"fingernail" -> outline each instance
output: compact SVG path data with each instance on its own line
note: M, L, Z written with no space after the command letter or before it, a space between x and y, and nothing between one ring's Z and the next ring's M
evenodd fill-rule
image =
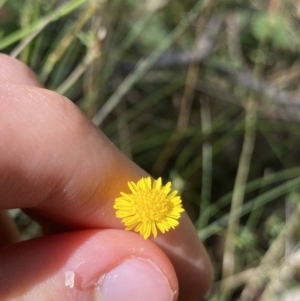
M118 300L127 301L172 301L174 295L167 279L158 267L151 261L139 258L130 258L121 263L121 264L101 278L99 285L99 292L101 295L100 300L107 301L114 301Z

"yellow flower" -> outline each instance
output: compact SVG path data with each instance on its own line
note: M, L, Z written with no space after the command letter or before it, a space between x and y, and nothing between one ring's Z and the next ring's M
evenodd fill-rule
M116 210L116 216L122 219L122 221L126 227L125 230L134 230L142 235L146 240L152 233L155 238L157 235L157 228L163 233L175 228L179 224L178 220L184 210L182 207L180 196L177 196L177 190L170 193L171 189L171 182L168 182L164 187L162 184L162 179L160 178L152 182L151 177L141 179L136 183L132 182L128 182L128 185L132 193L128 194L121 192L121 197L116 198L114 206L113 206Z

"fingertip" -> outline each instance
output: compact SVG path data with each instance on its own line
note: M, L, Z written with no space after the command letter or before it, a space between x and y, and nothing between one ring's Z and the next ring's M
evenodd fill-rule
M178 226L175 230L158 236L154 241L159 245L166 254L172 263L175 269L179 284L179 301L184 300L194 300L204 296L210 288L213 281L213 269L207 253L194 227L187 214L183 213Z
M34 73L30 68L20 61L5 54L1 53L0 54L0 82L3 83L12 83L16 84L33 86L38 87L42 87L43 85L42 84Z

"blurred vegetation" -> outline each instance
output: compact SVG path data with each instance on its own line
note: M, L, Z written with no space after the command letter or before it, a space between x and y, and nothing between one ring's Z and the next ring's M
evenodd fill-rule
M175 0L115 0L111 1L99 0L23 0L0 0L0 50L20 59L35 71L45 86L67 96L85 112L125 154L155 177L162 176L166 182L169 178L181 193L187 210L210 253L216 272L216 279L211 291L205 300L285 300L298 291L300 275L299 222L300 170L299 166L300 132L300 54L300 3L296 0L221 0L217 1ZM32 235L32 222L13 211L26 238Z

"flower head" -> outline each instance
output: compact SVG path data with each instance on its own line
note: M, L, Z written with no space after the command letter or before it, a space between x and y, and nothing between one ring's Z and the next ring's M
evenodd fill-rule
M146 240L152 233L155 238L157 235L157 228L163 233L175 228L179 224L178 220L184 210L182 207L180 196L177 196L177 190L170 193L171 189L171 182L168 182L164 187L162 184L162 179L160 178L152 182L151 177L141 179L136 183L132 182L128 182L128 185L131 191L131 195L121 192L121 197L116 198L114 206L113 206L116 210L116 216L122 219L122 221L126 227L125 230L134 230L142 235Z

